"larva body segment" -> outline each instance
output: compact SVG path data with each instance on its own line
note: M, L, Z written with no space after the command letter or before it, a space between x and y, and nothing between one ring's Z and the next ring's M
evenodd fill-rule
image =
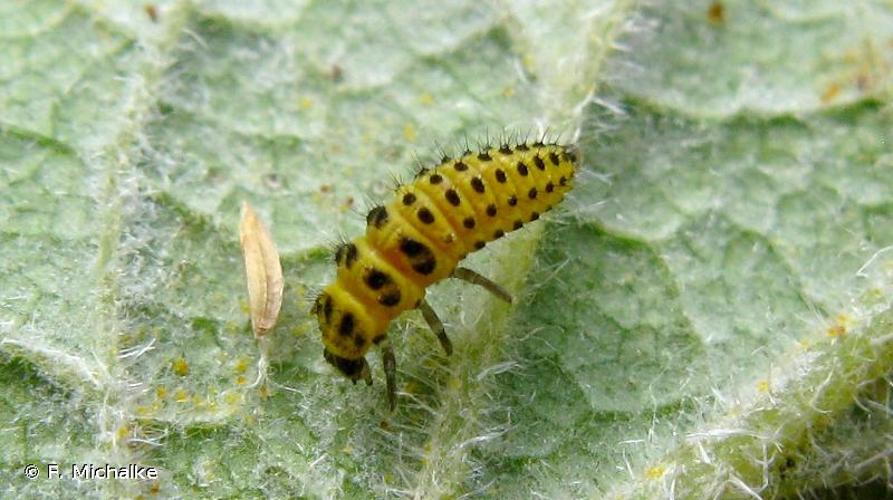
M446 159L434 169L420 173L412 183L400 186L390 202L369 211L365 235L339 247L336 253L337 277L317 298L315 309L323 339L326 359L354 381L362 378L372 383L364 356L371 346L384 343L389 322L405 310L421 307L447 350L452 349L434 312L423 302L427 286L452 275L458 264L467 254L537 218L560 201L571 188L577 160L575 147L536 143L492 148L479 152L467 152L456 160ZM493 289L499 286L468 269L455 276ZM389 396L393 407L393 373L388 373ZM393 354L387 350L385 366L393 369Z

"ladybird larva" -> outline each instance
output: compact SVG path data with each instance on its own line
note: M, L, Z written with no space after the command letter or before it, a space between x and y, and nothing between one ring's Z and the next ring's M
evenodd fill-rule
M503 146L476 152L467 151L458 159L445 158L437 167L421 171L412 182L398 187L395 196L384 205L373 208L368 214L366 234L338 247L335 256L338 277L316 299L314 307L322 335L325 359L355 383L361 378L371 385L372 380L365 354L374 344L381 349L386 377L389 404L392 410L396 403L395 357L387 339L386 331L390 321L406 310L419 308L447 354L451 353L452 345L437 315L424 299L427 287L449 276L484 287L501 299L511 302L511 296L497 284L469 269L456 267L466 255L536 219L560 201L571 188L578 160L576 147L537 142Z

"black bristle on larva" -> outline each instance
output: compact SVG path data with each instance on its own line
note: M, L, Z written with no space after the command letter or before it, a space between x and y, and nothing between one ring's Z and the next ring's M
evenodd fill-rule
M335 261L337 265L345 267L349 269L356 260L358 256L358 250L355 244L351 243L344 243L339 245L335 253Z
M534 162L536 166L539 170L545 170L545 165L543 161L540 157L539 155L535 155L534 158Z
M387 222L389 217L387 209L383 206L377 206L372 208L367 215L366 224L374 227L378 229L382 228Z
M513 152L511 148L508 144L502 144L499 150L500 153L504 155L509 155L513 153Z

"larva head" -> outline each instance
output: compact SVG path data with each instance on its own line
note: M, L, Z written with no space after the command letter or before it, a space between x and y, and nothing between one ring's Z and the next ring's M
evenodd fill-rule
M371 384L371 377L368 366L363 356L370 346L372 334L376 329L373 319L363 310L362 305L357 303L336 284L326 289L316 300L314 308L325 348L324 355L326 360L355 382L361 378Z

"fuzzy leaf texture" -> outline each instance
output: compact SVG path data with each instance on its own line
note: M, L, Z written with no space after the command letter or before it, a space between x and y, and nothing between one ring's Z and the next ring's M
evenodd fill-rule
M345 2L200 0L148 2L1 0L0 13L0 497L56 496L365 497L483 497L764 498L835 493L884 495L893 443L889 381L893 350L893 84L893 5L883 0L660 2L660 6L623 0L563 2ZM390 326L398 360L399 408L388 413L380 361L371 355L375 386L352 385L325 364L309 298L334 276L330 243L361 234L365 207L390 195L393 176L410 180L416 164L435 161L435 140L454 151L488 135L536 133L546 127L579 142L584 161L571 197L549 216L473 255L466 264L508 287L518 299L511 308L474 287L446 281L428 294L452 336L456 352L446 359L417 312L407 313ZM239 207L246 199L265 220L282 255L285 286L281 317L267 338L268 361L253 338L238 237ZM25 464L140 464L160 468L158 481L26 479Z

